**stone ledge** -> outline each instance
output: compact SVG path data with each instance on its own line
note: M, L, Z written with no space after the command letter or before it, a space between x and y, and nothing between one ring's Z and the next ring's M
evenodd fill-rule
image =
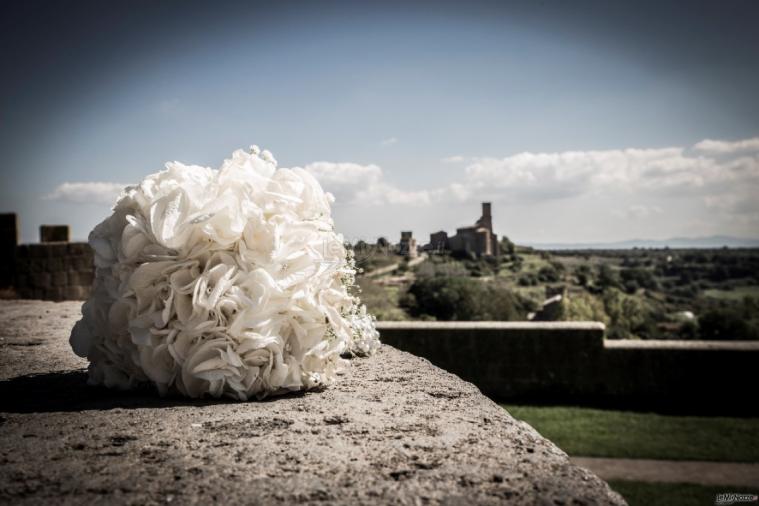
M80 303L5 301L0 308L0 452L3 468L0 478L0 503L67 503L166 504L248 503L411 504L624 504L623 500L595 475L571 463L565 454L523 422L518 422L480 393L477 388L415 356L384 346L376 357L354 360L340 382L326 390L249 403L160 399L151 392L115 393L85 386L84 362L68 350L67 335L78 314Z
M604 340L604 347L608 349L622 349L633 350L637 349L654 350L698 350L721 351L759 351L759 342L755 341L697 341L675 340Z
M381 321L377 323L377 329L415 329L446 330L450 329L463 330L469 329L508 330L529 330L533 331L550 330L573 330L584 331L588 330L604 332L605 328L604 324L600 322L574 322L564 321L548 322L514 321L507 322L497 321L479 321L445 322L399 321Z

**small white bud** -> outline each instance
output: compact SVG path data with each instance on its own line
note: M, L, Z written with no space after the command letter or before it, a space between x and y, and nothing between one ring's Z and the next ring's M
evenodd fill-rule
M260 155L260 157L264 160L272 163L276 165L276 160L273 156L271 152L268 150L263 150Z

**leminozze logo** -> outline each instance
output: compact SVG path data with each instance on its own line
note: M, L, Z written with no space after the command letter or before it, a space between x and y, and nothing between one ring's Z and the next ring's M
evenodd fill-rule
M759 496L752 494L728 493L722 493L716 495L715 501L715 505L723 506L730 505L737 503L757 502Z

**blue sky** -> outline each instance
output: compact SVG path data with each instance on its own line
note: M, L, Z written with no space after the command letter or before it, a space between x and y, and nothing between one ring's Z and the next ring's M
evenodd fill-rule
M33 1L9 5L2 21L3 66L0 210L19 212L24 242L36 240L41 223L70 223L75 238L82 238L107 212L116 184L132 183L171 160L217 166L234 149L256 143L272 151L281 165L311 169L338 198L333 212L339 229L349 238L395 237L408 228L423 240L432 231L470 224L479 216L479 201L492 200L495 229L520 242L573 242L722 234L759 237L759 99L759 36L753 25L759 10L750 2L719 3L640 3L609 5L603 2L409 3L358 4L293 2L278 6L249 3L154 2L41 4Z

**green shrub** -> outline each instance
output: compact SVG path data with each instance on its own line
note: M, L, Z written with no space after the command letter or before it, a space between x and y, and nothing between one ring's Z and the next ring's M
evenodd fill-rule
M610 324L607 333L608 337L614 339L645 338L657 337L656 320L651 310L641 297L627 295L615 288L610 288L603 291L604 309L610 320Z
M699 334L701 339L710 340L744 340L759 339L759 322L755 319L751 320L747 319L741 308L730 307L728 308L717 308L709 310L699 317Z
M568 296L565 306L565 320L570 321L596 321L608 324L610 320L605 310L603 302L599 298L587 293L581 293L579 294L572 294Z
M538 280L542 282L558 282L561 278L556 268L552 266L544 266L539 269L538 274Z
M455 277L436 276L432 277L420 277L412 284L401 303L413 317L428 316L442 321L489 320L520 320L525 318L528 304L502 284L496 281L484 282L467 277Z

